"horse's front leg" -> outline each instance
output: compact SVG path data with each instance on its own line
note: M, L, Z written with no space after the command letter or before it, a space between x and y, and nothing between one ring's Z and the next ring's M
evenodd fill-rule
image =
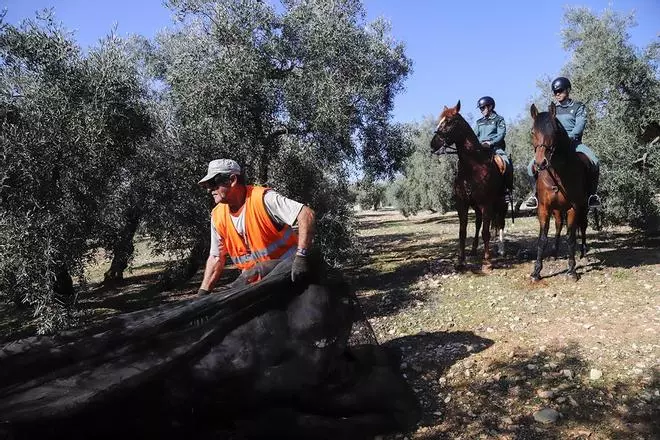
M577 221L582 213L573 208L568 211L567 216L568 242L568 269L567 276L571 277L576 282L579 278L575 269L576 265L575 255L576 249L576 237Z
M475 234L470 255L476 257L479 239L480 230L482 225L482 214L479 209L475 209Z
M458 261L456 267L457 270L461 270L465 269L465 244L467 232L468 210L468 205L460 201L457 204L457 208L459 219L459 238Z
M547 236L549 228L549 213L546 207L540 205L537 211L537 215L539 222L539 236L537 246L537 257L531 277L533 281L538 281L541 279L540 274L543 266L542 262L543 258L543 254L547 243Z
M484 256L482 266L482 271L489 271L492 269L490 247L490 240L491 236L490 231L491 215L492 213L486 210L483 214L483 220L482 237L484 249Z
M562 214L560 210L553 210L553 214L555 221L555 239L553 251L553 257L557 261L559 248L560 244L561 232L563 225L563 221Z

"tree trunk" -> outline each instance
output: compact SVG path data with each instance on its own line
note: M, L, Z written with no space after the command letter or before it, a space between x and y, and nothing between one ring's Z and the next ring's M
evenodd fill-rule
M186 260L184 264L184 276L186 281L194 276L199 268L203 266L203 264L206 260L208 255L208 244L206 238L208 237L205 235L203 239L196 242L189 256Z
M158 288L162 290L168 290L178 285L187 281L196 274L200 267L203 267L208 255L208 236L199 237L190 252L189 256L184 260L180 262L173 268L162 274L158 283Z
M72 278L69 273L66 263L59 263L54 269L55 277L55 281L53 286L53 290L56 294L68 297L72 297L75 293L73 287L73 282Z
M142 213L139 209L132 209L127 216L127 221L119 235L117 240L114 245L113 250L113 259L110 268L105 272L103 285L111 285L123 280L123 273L128 266L130 260L133 256L134 250L133 240L136 232L139 225Z

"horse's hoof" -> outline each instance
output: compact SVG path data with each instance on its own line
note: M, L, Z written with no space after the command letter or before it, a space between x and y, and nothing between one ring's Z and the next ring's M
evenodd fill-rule
M455 265L455 270L459 272L461 272L465 270L466 268L466 266L464 262L460 262Z
M530 276L532 282L539 282L541 279L540 275L532 273Z
M577 272L569 272L565 275L568 277L572 280L576 282L579 280L579 276L578 276Z
M490 264L483 264L481 270L485 273L491 273L493 269L492 264L488 263Z

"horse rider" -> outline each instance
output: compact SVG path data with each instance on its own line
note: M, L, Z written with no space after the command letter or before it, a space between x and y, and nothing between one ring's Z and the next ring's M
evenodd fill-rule
M506 165L506 169L505 173L506 179L506 185L509 196L513 188L513 173L511 161L505 151L505 147L506 124L503 117L495 112L495 102L493 98L489 96L484 96L478 100L477 106L483 117L477 120L473 128L474 131L482 145L489 147L492 151L503 159Z
M223 273L227 253L242 273L232 285L250 284L259 280L265 275L259 268L265 261L294 257L291 270L291 278L293 282L303 281L311 274L307 256L314 236L315 214L312 209L298 202L285 197L270 188L259 186L246 185L242 169L236 161L229 159L217 159L209 162L207 174L197 183L210 192L216 204L211 213L211 244L203 279L198 294L204 295L210 292ZM298 234L291 228L298 224Z
M582 137L586 122L586 118L587 114L585 105L581 102L570 99L569 96L571 89L571 82L566 77L558 77L552 81L551 87L556 103L556 117L567 132L572 141L576 146L576 153L583 153L590 161L592 166L590 172L590 176L587 191L589 195L588 200L588 208L599 207L601 203L599 197L596 193L599 176L599 161L594 152L582 142ZM536 196L536 180L537 174L534 165L534 158L529 163L527 169L533 189L533 195L524 203L528 208L535 208L538 206L538 200Z

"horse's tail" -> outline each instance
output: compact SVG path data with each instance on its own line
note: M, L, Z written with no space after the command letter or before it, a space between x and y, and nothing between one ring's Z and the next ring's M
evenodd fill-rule
M494 215L493 216L492 227L498 230L504 229L507 210L506 200L502 197L497 199L494 203L493 210Z
M511 192L510 192L509 196L511 211L511 217L512 223L515 223L515 214L513 197L513 193Z

